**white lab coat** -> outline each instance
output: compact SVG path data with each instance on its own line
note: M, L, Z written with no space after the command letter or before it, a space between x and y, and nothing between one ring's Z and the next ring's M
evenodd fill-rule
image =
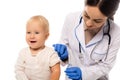
M120 46L120 27L118 27L115 23L110 20L110 29L111 41L108 53L107 54L108 46L108 36L103 36L103 29L106 33L107 29L105 28L109 27L107 25L107 21L106 23L103 27L94 37L86 46L85 43L84 31L83 22L84 24L83 18L81 24L78 26L81 16L81 13L79 12L75 12L77 13L72 13L67 16L63 27L61 36L60 41L60 43L65 44L67 47L69 54L69 56L68 63L73 66L79 67L82 71L82 79L85 80L108 80L108 74L112 68L115 62L116 57L118 50ZM81 54L79 51L79 42L81 43L81 48L82 46ZM76 37L77 35L78 39L77 41ZM70 79L65 79L68 80ZM75 30L76 27L76 31ZM75 34L76 33L76 36Z

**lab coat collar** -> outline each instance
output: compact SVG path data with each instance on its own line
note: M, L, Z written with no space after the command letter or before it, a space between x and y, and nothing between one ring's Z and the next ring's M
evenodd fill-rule
M84 21L82 20L81 24L78 25L75 30L77 40L78 40L81 45L82 50L85 51L87 46L88 47L89 47L97 43L102 40L103 36L103 30L106 25L106 22L104 25L101 29L94 37L86 46L85 44L85 40L84 27Z
M101 41L103 37L103 27L92 39L86 46L87 47L91 46Z
M101 29L93 38L86 46L87 47L89 47L101 41L104 35L104 30L106 27L107 26L107 22L106 22Z

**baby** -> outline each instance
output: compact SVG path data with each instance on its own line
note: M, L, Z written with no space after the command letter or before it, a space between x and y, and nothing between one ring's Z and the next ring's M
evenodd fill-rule
M40 15L36 15L38 16L34 16L29 19L26 25L26 41L29 46L25 48L20 51L19 56L17 62L15 66L16 79L19 80L59 80L60 76L60 60L57 54L54 50L54 49L51 48L46 46L45 43L45 42L49 35L49 24L48 20L44 17Z

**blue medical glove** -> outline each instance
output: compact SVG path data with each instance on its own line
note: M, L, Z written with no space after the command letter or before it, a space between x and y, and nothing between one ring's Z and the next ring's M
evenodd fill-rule
M67 68L65 71L65 72L68 77L69 78L73 80L82 80L82 72L80 68L78 67L69 67L71 68Z
M62 61L64 61L68 60L68 54L67 47L65 45L61 44L54 44L53 46L55 50L56 52L57 50L58 55Z

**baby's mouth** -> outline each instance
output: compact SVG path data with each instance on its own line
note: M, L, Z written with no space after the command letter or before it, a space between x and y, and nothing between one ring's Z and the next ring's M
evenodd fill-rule
M36 43L38 41L30 41L30 43Z

